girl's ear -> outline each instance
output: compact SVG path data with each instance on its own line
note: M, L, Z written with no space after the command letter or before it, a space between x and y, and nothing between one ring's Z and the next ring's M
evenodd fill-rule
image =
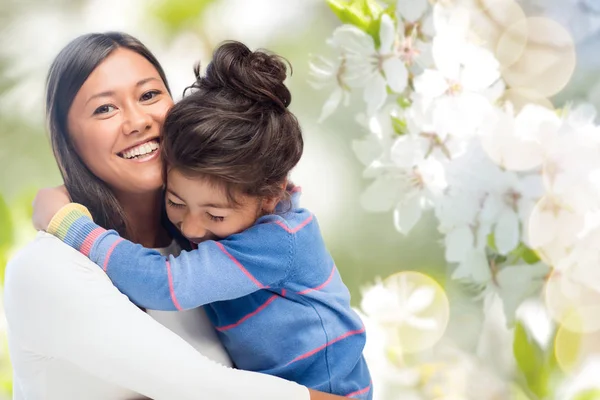
M266 197L262 199L262 210L269 213L272 213L279 202L285 196L285 192L287 189L288 180L286 180L280 184L281 189L281 194L277 196L270 197Z
M266 197L262 199L262 202L261 207L264 212L271 213L275 210L275 208L281 197L282 196L276 196L274 197Z

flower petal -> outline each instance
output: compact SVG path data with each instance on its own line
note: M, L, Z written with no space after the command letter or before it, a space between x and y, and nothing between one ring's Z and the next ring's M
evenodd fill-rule
M445 257L447 261L451 263L458 262L462 262L468 253L474 249L474 237L473 232L467 225L453 230L446 235L444 239L445 245Z
M336 87L323 106L321 115L320 116L318 122L322 122L328 117L336 110L340 103L342 99L343 95L343 89L339 87Z
M372 37L353 25L342 25L335 30L333 34L332 41L334 45L354 55L362 55L367 56L375 53L375 44Z
M406 310L409 314L414 314L419 313L423 311L433 303L435 296L435 289L431 287L422 286L414 290L407 299Z
M516 212L509 208L505 208L499 216L494 232L494 237L497 250L500 254L505 255L517 247L520 242L520 231L519 218Z
M403 18L409 22L415 22L421 18L429 6L428 0L397 0L396 7L398 16Z
M449 88L448 83L444 77L438 70L427 69L414 80L415 92L423 96L427 100L440 96L446 92Z
M490 86L500 78L499 62L489 50L469 44L465 46L464 50L462 53L461 61L464 66L461 75L461 82L465 90L474 91L482 91Z
M399 197L402 189L395 184L394 180L384 177L380 177L373 182L365 191L361 196L360 201L365 210L372 212L386 212L393 208Z
M433 318L423 318L414 316L410 316L405 319L406 324L411 326L420 330L425 330L430 331L435 330L438 326L438 322Z
M487 284L492 278L488 260L487 259L484 251L478 250L473 250L465 254L464 261L460 263L453 273L452 278L459 280L466 280L478 284Z
M420 196L416 195L400 203L398 203L394 211L394 225L399 232L407 235L421 218L422 213L422 209L420 201Z
M381 17L380 32L379 31L380 40L380 54L387 54L391 52L396 38L396 28L392 20L389 15L385 14Z
M403 92L406 88L408 81L408 71L404 63L398 58L393 57L387 60L382 65L383 69L387 82L390 87L394 92L399 93Z
M436 67L445 78L454 82L458 82L460 77L461 65L461 51L460 43L458 43L450 37L438 36L434 38L432 46L432 54Z
M376 74L372 77L366 85L363 94L364 101L367 103L367 115L374 115L383 105L387 97L387 86L386 82L384 78L381 74Z

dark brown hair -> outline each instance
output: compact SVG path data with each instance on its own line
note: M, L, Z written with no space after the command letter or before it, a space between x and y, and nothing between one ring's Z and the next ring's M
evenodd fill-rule
M50 68L47 80L46 105L46 112L53 151L66 187L73 201L85 205L90 211L96 223L104 227L117 230L120 234L126 236L127 232L126 217L122 207L109 187L89 170L75 150L67 126L67 117L74 98L91 73L111 54L118 48L124 48L133 51L148 60L156 69L169 91L166 77L162 68L152 53L137 39L127 34L118 32L108 33L93 33L80 36L72 41L57 55Z
M242 43L230 41L222 44L215 51L204 76L200 75L199 64L195 69L197 80L190 88L191 94L187 95L170 110L165 121L162 142L163 155L167 168L174 168L189 176L206 178L219 185L224 185L231 202L236 205L235 194L240 193L251 196L266 197L286 196L283 185L292 169L299 161L303 151L303 139L297 118L287 109L291 102L291 95L284 83L287 74L286 61L279 56L262 51L252 51Z

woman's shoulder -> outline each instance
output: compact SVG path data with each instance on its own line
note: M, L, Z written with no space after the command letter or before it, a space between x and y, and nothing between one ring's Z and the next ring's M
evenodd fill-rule
M5 274L5 296L22 296L24 292L31 293L32 290L39 291L50 289L50 285L57 284L63 279L72 278L74 271L80 271L89 274L96 274L103 279L109 279L102 270L85 256L62 242L57 238L44 232L39 232L34 239L14 254L7 264Z
M34 264L41 263L45 265L51 265L55 263L66 264L71 262L87 264L93 264L87 257L65 244L59 239L45 232L38 232L35 238L21 249L17 251L7 264L7 273L18 268L26 268Z

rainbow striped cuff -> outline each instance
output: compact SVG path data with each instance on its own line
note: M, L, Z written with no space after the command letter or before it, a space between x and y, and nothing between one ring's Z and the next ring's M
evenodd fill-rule
M72 203L65 206L58 211L50 222L47 232L55 236L65 243L89 257L95 244L107 230L95 224L87 208L80 204Z
M53 217L46 231L64 241L71 225L81 217L85 217L92 221L94 221L88 209L83 205L76 203L70 203L61 208Z

